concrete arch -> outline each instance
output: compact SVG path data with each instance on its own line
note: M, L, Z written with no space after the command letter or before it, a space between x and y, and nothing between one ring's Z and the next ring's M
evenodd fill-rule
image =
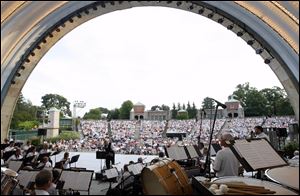
M93 18L113 11L143 6L160 6L181 9L201 15L219 23L236 34L243 39L263 58L265 63L269 65L285 88L298 120L299 118L299 1L284 2L266 1L253 1L249 2L243 1L236 2L230 1L118 1L44 1L37 2L33 1L1 1L1 141L6 136L17 99L27 79L39 61L51 47L65 35L73 29L85 22Z

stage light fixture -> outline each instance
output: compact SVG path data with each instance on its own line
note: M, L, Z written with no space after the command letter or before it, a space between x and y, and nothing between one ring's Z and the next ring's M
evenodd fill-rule
M268 58L264 60L265 65L266 64L268 64L275 58L271 57L273 58Z
M16 83L13 79L11 82L11 84L15 84Z
M180 1L175 4L178 6L180 6L182 3Z
M26 67L22 65L20 68L20 69L24 70L25 68Z
M221 24L222 22L223 24L224 20L223 18L219 18L217 22Z
M192 4L189 8L191 10L194 8Z
M202 7L198 12L199 14L203 14L204 10Z
M83 11L87 14L89 14L89 11L87 10Z
M243 31L239 31L238 33L237 31L237 36L240 37L244 35L244 32Z
M209 13L211 14L208 14L208 18L212 18L214 14L213 13Z
M20 73L16 73L16 76L19 77L22 75Z
M256 50L256 54L261 54L263 51L263 49L261 48L257 49Z
M69 20L70 23L73 23L74 21L71 17Z
M254 44L254 40L248 40L247 43L249 45L253 45Z
M232 30L233 29L233 25L228 25L227 28L228 30Z

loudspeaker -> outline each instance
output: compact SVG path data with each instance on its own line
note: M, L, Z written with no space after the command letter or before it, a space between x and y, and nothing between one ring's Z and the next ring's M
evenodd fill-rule
M277 128L276 131L277 136L280 137L287 137L287 129L285 128Z
M39 128L38 131L38 136L46 136L47 133L47 129Z

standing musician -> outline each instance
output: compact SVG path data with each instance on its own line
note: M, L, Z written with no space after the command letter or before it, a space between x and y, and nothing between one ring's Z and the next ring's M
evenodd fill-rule
M106 153L106 169L109 169L113 167L110 165L114 165L115 161L115 154L112 148L112 144L110 140L108 139L109 140L105 140L104 144L104 148Z

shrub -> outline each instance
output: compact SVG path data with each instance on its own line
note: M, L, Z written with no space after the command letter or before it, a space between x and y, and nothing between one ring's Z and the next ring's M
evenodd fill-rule
M294 157L293 156L293 154L295 150L299 150L299 143L295 141L291 141L287 143L284 147L284 154L290 158Z

